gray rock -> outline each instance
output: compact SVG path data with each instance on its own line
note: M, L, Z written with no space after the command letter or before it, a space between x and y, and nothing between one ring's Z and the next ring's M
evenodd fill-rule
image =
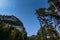
M17 29L21 32L24 33L26 33L25 29L22 22L16 17L12 15L11 16L5 15L0 15L0 25L1 23L5 23L8 24L11 28L11 26L16 28Z

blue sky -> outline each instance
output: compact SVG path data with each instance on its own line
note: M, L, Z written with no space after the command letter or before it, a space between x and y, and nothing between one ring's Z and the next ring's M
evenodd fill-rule
M27 32L28 36L30 36L34 34L35 36L36 34L39 29L40 28L39 23L35 14L35 10L42 7L43 8L44 7L48 7L48 5L47 0L0 0L0 14L5 15L14 15L22 21Z

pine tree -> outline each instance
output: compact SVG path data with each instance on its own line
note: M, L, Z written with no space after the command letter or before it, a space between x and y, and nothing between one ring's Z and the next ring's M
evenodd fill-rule
M38 40L46 40L47 38L48 40L57 40L59 36L58 36L58 33L57 34L56 27L57 27L57 25L59 25L60 24L60 14L59 13L60 13L60 1L59 0L48 0L48 2L50 6L48 7L48 9L45 8L39 8L38 10L36 10L36 14L39 21L40 22L40 26L41 27L40 30L39 30L40 32L39 32L37 37ZM45 33L45 36L44 36L44 33ZM53 23L52 21L54 21ZM44 32L43 30L45 30ZM54 25L54 26L53 25ZM45 38L44 37L45 37ZM49 38L49 39L48 38Z
M48 24L44 25L46 26L41 27L37 34L37 40L57 40L59 36L58 35L57 31L54 29L52 25Z

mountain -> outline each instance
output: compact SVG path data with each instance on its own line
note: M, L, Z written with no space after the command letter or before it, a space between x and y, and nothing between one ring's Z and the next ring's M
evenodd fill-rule
M20 32L25 33L26 33L25 29L22 22L16 17L12 15L11 16L5 15L0 15L0 24L3 24L5 28L6 27L9 27L7 26L12 27L10 26L14 27L20 31Z

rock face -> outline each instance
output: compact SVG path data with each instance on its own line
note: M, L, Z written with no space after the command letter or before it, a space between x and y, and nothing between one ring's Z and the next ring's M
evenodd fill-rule
M0 15L0 24L3 24L6 28L7 26L12 27L10 26L14 27L20 31L20 32L25 33L26 33L25 29L22 22L16 17L12 15L10 16Z

